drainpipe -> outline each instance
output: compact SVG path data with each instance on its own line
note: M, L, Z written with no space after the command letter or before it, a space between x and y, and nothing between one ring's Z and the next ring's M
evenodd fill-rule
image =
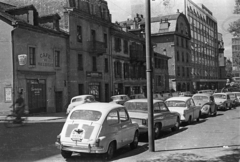
M15 64L15 59L14 44L14 36L15 26L14 28L11 32L11 36L12 48L12 63L13 67L12 65L13 74L12 72L13 76L13 84L12 82L13 93L12 91L13 95L12 100L14 104L15 101L16 96L15 98L16 94L15 96L16 93L15 80L16 76L15 78L16 73Z

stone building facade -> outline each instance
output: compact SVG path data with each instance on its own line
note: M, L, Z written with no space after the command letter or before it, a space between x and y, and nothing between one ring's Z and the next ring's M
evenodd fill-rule
M1 83L1 89L0 102L2 111L9 111L9 106L16 100L17 93L22 92L25 99L26 107L29 113L50 112L55 112L62 111L64 106L68 103L67 97L68 95L68 89L66 84L67 78L67 73L68 35L59 29L59 21L60 17L56 14L52 15L47 15L43 17L39 17L37 11L34 6L17 7L1 3L0 18L0 37L1 41L0 46L0 58L2 72L0 73ZM25 60L21 60L24 56Z

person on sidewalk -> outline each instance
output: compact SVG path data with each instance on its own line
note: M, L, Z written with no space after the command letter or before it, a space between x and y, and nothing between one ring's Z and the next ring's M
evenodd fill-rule
M23 98L22 97L22 93L18 93L18 97L16 101L17 102L15 102L9 107L11 108L16 105L15 109L14 110L17 116L16 121L16 122L20 123L22 122L21 117L24 113L25 107L25 102Z

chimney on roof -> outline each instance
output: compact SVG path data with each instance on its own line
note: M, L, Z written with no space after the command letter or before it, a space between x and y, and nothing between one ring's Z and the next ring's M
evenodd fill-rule
M177 9L177 13L179 13L179 9Z

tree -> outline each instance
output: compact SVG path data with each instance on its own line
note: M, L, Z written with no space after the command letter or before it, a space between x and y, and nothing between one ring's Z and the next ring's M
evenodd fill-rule
M240 35L240 19L237 20L229 24L229 26L228 31L234 36L235 36L239 37ZM233 13L236 14L240 14L240 0L235 0L235 4Z

